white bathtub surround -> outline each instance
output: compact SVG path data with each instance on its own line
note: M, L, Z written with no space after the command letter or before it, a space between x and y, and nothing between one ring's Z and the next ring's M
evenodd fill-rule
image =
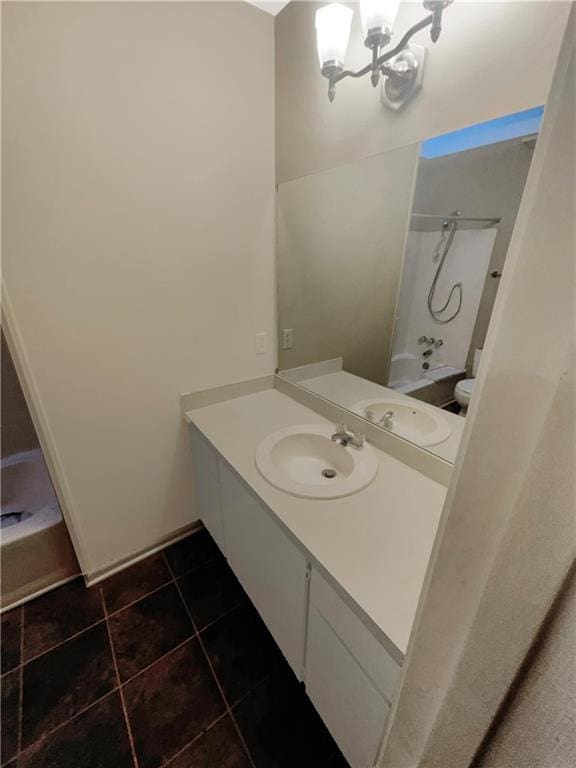
M426 371L422 369L422 362L414 353L402 352L392 356L390 364L388 387L404 394L418 393L417 398L438 404L438 397L442 401L442 395L439 391L437 385L453 378L463 377L466 373L465 369L446 365L437 366Z
M425 378L422 353L426 349L432 349L432 355L427 358L431 370L447 365L460 371L465 369L479 305L497 232L495 228L480 230L458 230L438 280L433 307L443 306L454 283L462 282L463 298L461 311L451 322L444 324L435 321L428 312L427 299L438 263L433 257L441 236L440 232L409 231L394 334L390 383L404 385ZM438 347L419 344L418 340L423 336L442 340L442 345ZM455 295L442 317L449 317L457 308L457 297Z
M1 589L0 606L4 608L31 598L79 573L79 568L51 481L40 449L35 449L3 458L1 462L2 502L2 527L0 531Z

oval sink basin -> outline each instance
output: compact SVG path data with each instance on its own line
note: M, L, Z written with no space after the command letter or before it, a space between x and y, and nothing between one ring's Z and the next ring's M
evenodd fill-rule
M280 430L268 436L261 442L256 451L256 466L264 478L273 486L292 495L313 499L332 499L354 494L369 485L377 474L378 460L373 449L366 442L363 447L343 446L330 439L335 429L318 425L303 425Z
M450 424L444 417L439 409L419 403L406 403L391 399L382 399L378 398L359 401L353 408L354 411L378 425L390 410L393 414L389 420L390 427L384 423L380 425L393 433L423 447L435 445L447 439L451 432Z

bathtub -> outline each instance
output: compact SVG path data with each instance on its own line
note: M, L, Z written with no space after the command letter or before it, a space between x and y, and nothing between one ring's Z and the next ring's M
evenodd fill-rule
M40 448L12 455L0 460L2 486L1 497L1 513L0 544L4 546L18 539L32 535L61 521L62 516Z
M430 387L431 383L430 379L425 378L422 372L421 363L417 356L408 352L393 354L390 363L388 386L392 389L408 394L425 387Z
M0 606L3 608L30 597L78 573L79 568L41 450L32 450L8 456L0 460L1 482L1 508L0 547L2 584Z
M441 363L425 371L421 369L422 361L415 355L408 352L394 354L391 359L389 380L388 387L404 394L410 395L418 399L440 407L454 400L454 388L457 381L466 376L466 370Z

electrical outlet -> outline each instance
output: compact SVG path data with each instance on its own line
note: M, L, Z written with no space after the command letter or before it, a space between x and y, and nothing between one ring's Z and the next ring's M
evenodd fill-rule
M289 328L290 329L282 329L282 350L289 350L293 348L293 329Z
M264 331L255 335L255 344L256 354L266 354L267 350L267 335Z

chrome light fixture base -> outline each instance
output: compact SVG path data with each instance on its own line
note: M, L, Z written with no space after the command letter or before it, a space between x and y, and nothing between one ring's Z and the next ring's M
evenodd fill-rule
M343 62L334 59L324 62L321 72L322 75L330 80L341 73L344 68Z
M372 49L376 48L376 49L385 47L390 43L392 35L391 29L387 27L376 27L369 30L364 42L365 47Z
M385 107L393 111L400 111L419 93L422 88L426 50L425 46L411 45L390 61L384 72L386 76L382 86L381 100Z

